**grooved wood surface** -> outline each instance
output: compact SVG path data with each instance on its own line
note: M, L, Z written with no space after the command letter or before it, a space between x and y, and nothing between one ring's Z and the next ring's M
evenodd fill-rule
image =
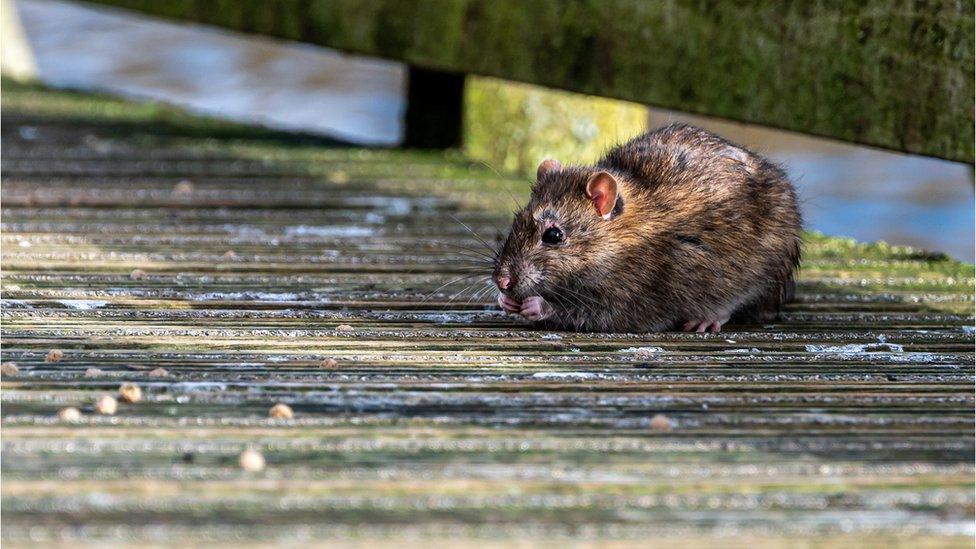
M20 372L2 377L2 537L11 546L56 540L63 544L258 545L269 542L415 545L446 544L581 543L780 546L807 540L812 545L971 546L973 530L973 268L930 253L809 236L797 301L772 325L732 325L722 334L582 334L538 332L496 310L473 230L489 239L506 225L512 200L524 197L525 186L448 155L333 148L220 126L206 127L113 101L6 85L2 102L2 361L16 363ZM123 381L139 384L144 398L108 417L92 409L97 396L116 393ZM245 448L259 449L268 463L264 471L247 473L237 463ZM292 407L294 419L269 419L267 410L278 402ZM57 419L64 406L80 407L77 423ZM51 348L63 351L61 361L45 361Z

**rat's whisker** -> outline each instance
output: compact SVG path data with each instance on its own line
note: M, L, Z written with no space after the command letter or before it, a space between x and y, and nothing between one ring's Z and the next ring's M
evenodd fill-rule
M497 250L486 241L485 242L484 238L452 214L448 214L452 219L463 227L469 232L493 254L497 255Z
M480 290L476 291L468 301L467 303L471 303L473 301L483 299L485 295L495 288L495 285L490 280L486 280L486 286Z
M442 242L433 243L435 247L442 247L450 251L463 250L480 254L493 259L497 257L497 250L495 250L491 253L487 253L481 249L468 247L455 242Z
M507 179L496 169L492 165L485 161L482 160L477 162L492 171L500 180L502 180L503 185L502 185L505 190L509 195L513 201L516 207L516 210L520 210L521 206L515 196L511 191L510 187L507 184ZM531 187L531 181L530 184Z
M475 274L470 274L453 279L439 286L430 292L420 303L424 303L428 301L438 292L442 289L453 284L469 279L481 276L484 276L483 273L473 273Z
M476 257L481 260L491 263L495 262L496 258L495 256L489 255L482 251L461 247L457 247L456 249L450 250L451 253L455 253L467 257ZM474 254L473 256L470 254Z
M593 303L592 296L587 295L563 285L552 283L553 287L556 292L556 297L566 300L582 309L582 312L589 314L595 314L597 310L596 303Z
M474 256L459 252L455 252L462 258L458 261L463 261L475 264L484 266L493 265L493 261L489 260L486 258L478 256Z
M477 282L477 281L470 283L460 290L448 298L448 302L453 302L457 297L466 292L470 290Z

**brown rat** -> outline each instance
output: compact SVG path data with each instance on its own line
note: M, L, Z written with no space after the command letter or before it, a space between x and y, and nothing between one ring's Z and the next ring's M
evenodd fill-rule
M641 332L674 329L718 332L733 314L769 319L792 294L794 272L800 259L801 219L794 190L784 171L758 155L705 130L688 125L674 124L642 135L612 149L594 167L564 166L551 159L540 163L529 203L515 214L512 228L496 259L493 278L500 291L498 302L506 312L518 313L549 328L585 331Z

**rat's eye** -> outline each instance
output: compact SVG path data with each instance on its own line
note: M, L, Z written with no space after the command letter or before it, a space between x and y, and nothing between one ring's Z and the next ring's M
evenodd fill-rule
M542 243L550 245L555 245L561 243L564 239L564 234L562 230L557 227L550 227L543 233L542 238Z

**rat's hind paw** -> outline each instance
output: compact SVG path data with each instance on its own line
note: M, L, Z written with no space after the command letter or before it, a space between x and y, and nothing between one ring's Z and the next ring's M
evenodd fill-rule
M548 318L552 313L552 307L540 296L533 296L525 299L521 305L520 314L529 321L539 321Z
M683 324L682 331L689 332L695 332L702 333L708 331L715 333L720 332L721 328L729 319L731 315L724 314L716 318L690 321Z
M515 300L500 292L498 295L497 301L500 307L507 313L520 313L522 306L522 304Z

